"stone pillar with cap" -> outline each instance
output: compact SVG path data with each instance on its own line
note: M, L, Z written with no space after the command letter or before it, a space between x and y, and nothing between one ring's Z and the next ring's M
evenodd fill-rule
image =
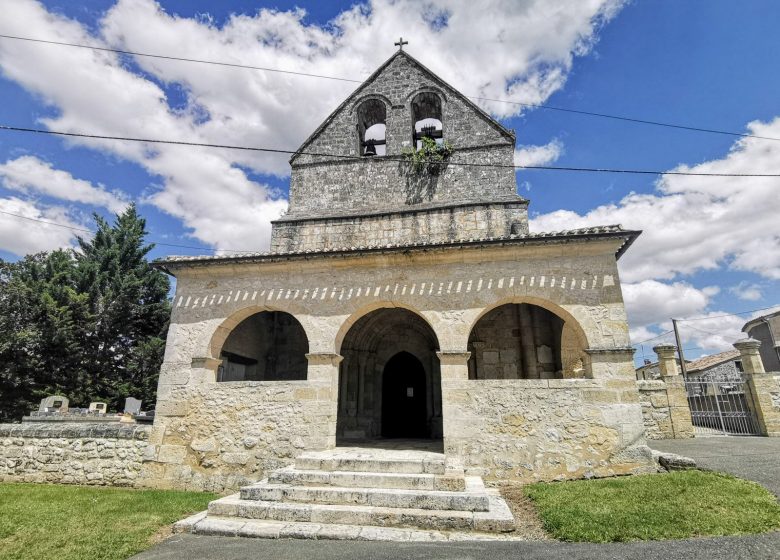
M660 374L662 378L679 375L679 372L675 355L677 349L675 345L669 344L660 344L653 347L653 351L657 354Z
M732 344L740 352L743 370L747 374L761 374L765 372L762 360L759 351L761 342L751 338L740 340Z
M745 380L749 390L748 403L752 405L761 435L773 437L780 437L780 372L765 372L759 352L761 341L750 338L736 342L732 345L740 352Z
M677 346L670 344L659 344L652 349L658 356L660 374L665 386L672 431L671 436L675 439L684 439L694 437L694 432L689 404L684 379L679 373L676 355Z

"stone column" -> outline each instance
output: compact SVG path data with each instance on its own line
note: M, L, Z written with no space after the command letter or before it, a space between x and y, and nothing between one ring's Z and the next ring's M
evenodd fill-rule
M322 408L323 412L321 421L326 427L325 440L325 448L333 448L336 444L336 434L338 409L339 365L343 358L341 355L333 353L311 353L306 355L308 362L308 371L307 378L310 384L317 388L317 400L322 402Z
M436 353L440 361L442 400L442 414L444 450L447 458L448 465L460 464L462 460L462 442L459 436L461 432L461 424L464 420L461 416L461 403L468 398L468 383L476 383L468 378L468 363L470 356L470 352L447 352L441 351Z
M745 379L750 393L752 407L754 411L758 425L761 434L772 437L780 437L780 372L765 373L763 363L759 353L760 341L753 339L736 341L733 346L740 351Z
M652 349L657 354L661 377L666 389L672 432L671 436L675 439L685 439L694 437L694 431L685 382L679 371L675 354L677 349L676 345L666 344L659 344Z

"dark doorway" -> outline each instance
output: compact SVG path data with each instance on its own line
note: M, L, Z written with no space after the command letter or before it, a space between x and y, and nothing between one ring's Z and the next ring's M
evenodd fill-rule
M400 352L392 357L384 367L382 387L382 436L388 438L425 438L430 436L426 420L427 416L426 403L426 377L423 365L416 357L407 352Z

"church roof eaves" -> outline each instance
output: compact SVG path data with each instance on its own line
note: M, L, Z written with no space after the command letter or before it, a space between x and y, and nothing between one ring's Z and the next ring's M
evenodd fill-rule
M398 50L379 67L348 96L311 134L291 157L288 163L292 164L297 158L325 128L335 117L342 110L352 101L360 95L361 91L374 81L397 57L404 56L434 81L455 95L473 109L484 119L512 141L516 140L515 132L505 127L463 94L442 79L416 59L405 51Z
M303 258L333 256L349 256L358 253L397 252L456 247L470 247L484 245L530 244L602 238L623 238L624 241L616 253L618 259L641 233L641 231L624 229L619 225L610 225L555 232L519 234L495 237L462 239L445 242L425 242L410 244L396 244L341 247L317 250L296 251L284 253L261 252L227 256L223 255L209 256L171 256L153 261L152 265L169 273L172 269L215 264L232 264L254 262L269 262Z

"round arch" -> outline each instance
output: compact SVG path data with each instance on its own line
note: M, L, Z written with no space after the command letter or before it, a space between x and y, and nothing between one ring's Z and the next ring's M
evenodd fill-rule
M442 418L440 367L436 353L439 349L439 337L429 322L420 312L403 305L376 302L354 313L344 323L337 336L337 348L343 359L340 364L337 427L337 441L363 440L378 437L441 438L443 429ZM418 412L413 419L404 417L403 410L414 410ZM400 354L410 359L394 360Z
M221 360L217 375L217 381L250 381L305 380L307 376L308 362L306 357L309 352L309 338L306 330L297 317L287 311L260 306L249 306L234 313L220 324L212 335L209 345L210 358Z
M492 378L517 379L589 377L591 372L588 339L585 331L573 315L554 303L540 298L528 297L509 297L496 301L482 310L473 319L467 333L466 348L471 354L469 361L469 376L473 379L488 379Z
M334 345L335 353L340 354L344 339L352 326L361 318L377 310L387 308L389 309L396 308L404 309L413 313L425 322L434 334L438 342L440 337L430 320L418 309L411 305L395 301L385 300L387 301L377 301L362 307L353 312L342 324L336 334L334 341Z

